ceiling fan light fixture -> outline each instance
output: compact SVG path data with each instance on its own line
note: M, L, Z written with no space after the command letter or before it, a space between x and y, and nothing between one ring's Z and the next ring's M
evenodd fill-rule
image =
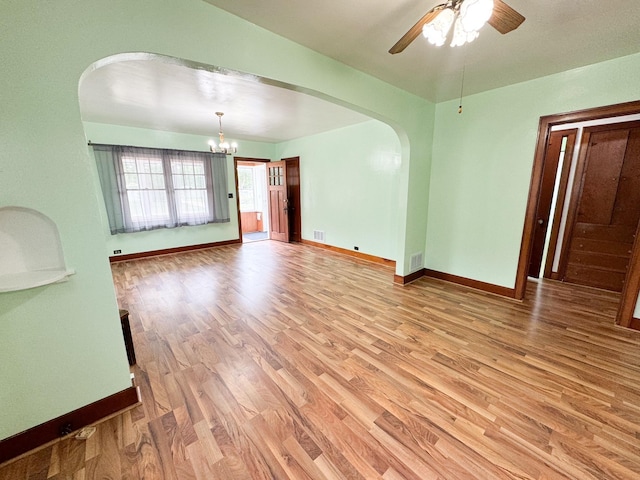
M436 46L441 46L445 43L449 30L450 30L456 16L454 11L449 8L445 8L430 22L423 26L423 36L425 36L430 43Z
M476 39L479 35L479 31L466 31L462 25L463 24L459 16L455 22L454 26L454 30L450 46L452 47L461 46L467 43L470 43Z
M447 0L443 3L432 8L391 47L389 53L393 55L404 51L419 35L421 30L430 43L440 46L444 44L454 21L458 19L457 24L454 30L452 46L459 46L474 40L478 35L479 30L487 23L500 33L504 35L516 29L525 21L525 17L501 0ZM458 36L454 35L457 28ZM461 32L465 32L464 37Z
M478 32L490 18L492 14L494 6L494 0L464 0L460 6L459 15L461 26L466 32Z

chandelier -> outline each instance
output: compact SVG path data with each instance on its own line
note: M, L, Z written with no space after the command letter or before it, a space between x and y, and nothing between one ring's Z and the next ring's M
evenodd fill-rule
M489 19L492 15L494 4L493 0L448 0L446 4L442 5L440 11L432 21L424 25L423 30L423 34L431 44L438 46L443 46L453 25L453 34L450 46L461 46L474 40L478 37L479 31Z
M219 142L217 146L214 140L210 140L209 143L210 149L212 153L221 153L227 155L231 155L237 153L237 144L235 143L230 144L225 140L223 131L222 126L222 116L225 114L222 112L215 112L218 118L219 122Z

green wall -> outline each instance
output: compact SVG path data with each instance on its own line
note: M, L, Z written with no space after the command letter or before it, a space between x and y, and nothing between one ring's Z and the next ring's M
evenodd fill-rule
M46 214L58 225L68 266L78 271L68 282L21 292L0 294L0 435L2 439L128 387L129 377L109 267L105 254L107 249L93 167L78 108L78 85L83 72L102 59L126 52L147 52L166 55L277 80L315 92L391 125L400 138L401 156L398 191L401 202L398 214L397 273L404 274L408 265L408 253L422 250L424 245L432 139L435 105L262 29L199 0L111 0L59 0L53 3L36 0L4 0L0 5L2 68L0 75L0 205L15 205L33 208Z
M425 261L427 268L507 287L514 286L539 119L543 116L640 99L640 53L610 61L463 98L464 112L458 115L458 100L439 103L436 108Z
M401 152L400 141L392 128L376 120L371 120L360 124L278 144L243 141L239 142L241 156L276 160L293 156L301 157L303 239L313 240L313 230L324 230L327 235L326 244L348 249L359 246L361 252L395 260L398 253L398 213L401 202L399 194L400 182ZM130 234L110 235L102 199L99 195L99 205L107 256L115 256L113 250L122 250L122 255L161 249L238 239L238 221L236 198L230 199L231 223L157 230ZM87 139L96 143L196 150L206 150L208 137L114 125L83 122ZM232 157L228 157L228 192L236 192ZM94 170L94 185L98 192L100 187Z
M107 129L88 126L86 138L78 107L78 84L83 73L100 61L125 52L149 52L251 74L289 84L352 108L392 127L398 139L381 130L382 142L396 145L388 151L401 154L398 170L386 177L375 169L375 152L365 153L357 160L372 169L368 176L377 186L394 177L386 186L385 197L397 200L395 244L391 236L369 244L354 231L343 230L347 214L324 220L326 212L313 206L325 194L312 187L304 201L312 219L304 230L323 228L347 248L357 239L363 251L398 259L396 274L407 274L410 254L426 251L426 267L508 287L513 287L539 116L640 99L640 54L464 98L465 112L458 116L456 101L433 104L262 29L199 0L113 0L109 2L94 0L4 0L0 5L0 29L3 33L0 79L0 205L18 205L39 210L58 224L67 265L78 272L68 282L0 296L0 439L9 436L128 387L129 376L106 252L114 245L106 241L100 200L87 140L108 142ZM303 177L314 139L299 140L278 146L277 156L301 155ZM173 146L178 137L153 131L152 136ZM357 193L340 192L355 203ZM370 134L356 129L351 134L365 138ZM184 241L176 238L155 245ZM308 163L311 172L320 165Z
M301 165L301 190L302 238L314 241L313 230L325 231L325 243L350 250L357 245L360 252L395 260L397 255L399 213L401 202L399 193L400 185L401 148L398 136L390 127L378 121L373 120L357 125L278 144L277 149L277 158L299 156Z

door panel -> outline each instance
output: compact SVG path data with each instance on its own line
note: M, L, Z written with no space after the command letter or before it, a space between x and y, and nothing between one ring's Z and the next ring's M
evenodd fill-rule
M286 174L286 166L284 161L270 162L267 165L267 184L269 200L270 216L270 239L279 241L289 242L289 234L288 205Z
M618 182L624 159L624 155L628 138L628 129L605 132L596 132L591 135L588 149L587 162L582 189L582 193L577 215L577 222L598 225L609 225L612 220L612 214L618 191Z
M576 264L583 265L588 265L596 269L601 269L614 271L623 271L627 268L628 257L625 255L612 255L602 254L599 252L595 252L586 250L582 251L574 252Z
M640 204L640 160L640 128L631 129L625 155L625 160L621 172L618 188L618 196L614 208L612 223L618 225L623 225L632 226L638 223L638 211Z
M607 254L617 256L628 256L628 243L625 243L595 240L587 237L577 237L580 241L576 243L574 253L577 251L588 252L596 252L602 254Z
M599 288L606 290L617 291L622 291L626 274L626 270L622 271L596 267L578 263L576 259L576 263L571 263L567 266L566 277L567 282Z
M634 240L634 236L640 215L640 123L634 122L585 129L585 161L582 175L576 177L574 188L577 193L575 222L568 245L567 262L563 277L564 281L622 292Z

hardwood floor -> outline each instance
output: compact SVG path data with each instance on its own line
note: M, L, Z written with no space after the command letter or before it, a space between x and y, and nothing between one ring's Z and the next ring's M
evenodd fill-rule
M68 438L0 468L0 480L29 479L412 479L640 479L640 333L613 326L618 294L554 283L530 282L524 304L427 278L403 287L392 284L393 272L390 268L307 246L264 241L113 264L112 269L120 306L129 310L138 364L132 369L142 390L143 405L98 425L98 430L87 442Z

